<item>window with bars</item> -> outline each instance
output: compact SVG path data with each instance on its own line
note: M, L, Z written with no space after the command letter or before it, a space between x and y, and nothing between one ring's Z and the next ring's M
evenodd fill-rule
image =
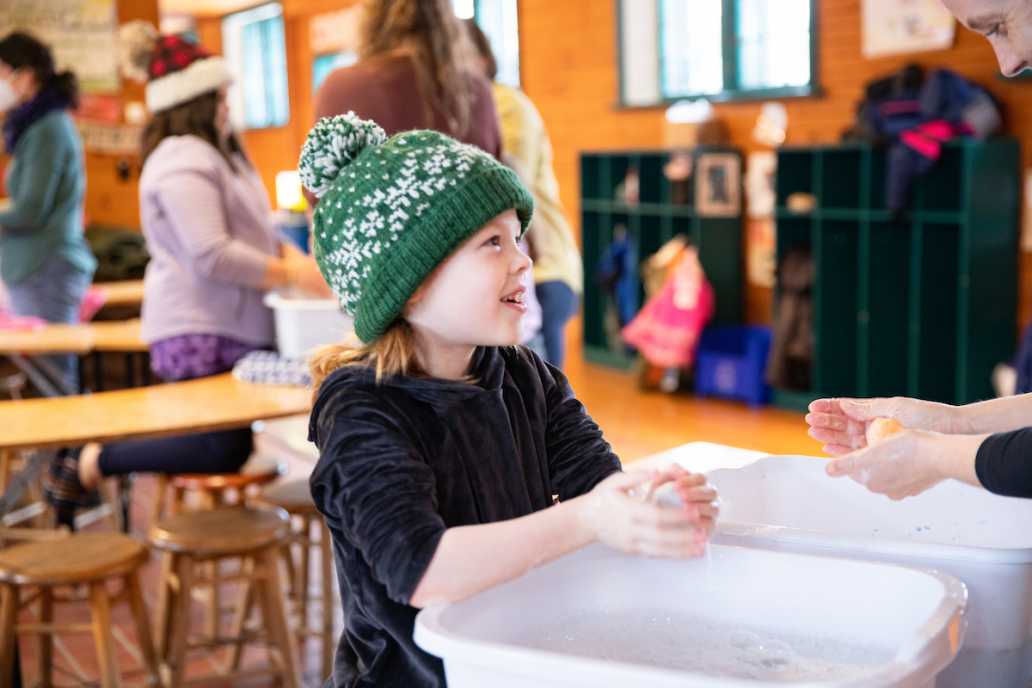
M497 81L517 88L520 84L518 9L517 0L453 0L453 5L458 16L463 19L474 18L489 40L495 55L498 68Z
M231 118L238 129L255 129L285 126L290 118L286 58L285 33L281 3L268 3L251 9L228 15L222 21L223 53L235 78L228 94Z
M716 100L727 100L810 95L816 91L815 0L622 0L620 4L621 100L628 105L648 105L679 98L703 96Z

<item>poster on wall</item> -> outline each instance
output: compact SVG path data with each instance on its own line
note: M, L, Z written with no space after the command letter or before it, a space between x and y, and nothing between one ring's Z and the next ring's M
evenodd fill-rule
M318 55L342 52L353 52L357 50L358 40L358 33L361 5L357 4L351 7L338 11L315 15L310 20L309 42L312 53Z
M103 122L79 120L77 125L84 147L88 152L109 155L132 155L139 152L139 144L142 133L142 126L101 123Z
M749 217L746 223L746 252L747 278L749 283L758 286L768 288L775 288L776 257L776 229L774 219L770 217L762 218Z
M953 45L955 30L955 19L939 0L863 0L862 18L863 32L863 55L868 58L927 51L947 49Z
M736 154L709 153L698 155L695 192L697 211L702 216L735 216L741 212L741 160Z
M747 159L745 185L747 214L753 218L768 218L773 216L775 208L775 188L777 157L773 151L750 152Z
M76 73L83 93L107 93L120 91L118 63L116 0L0 0L0 37L14 30L27 31L49 45L53 50L58 69L70 69Z

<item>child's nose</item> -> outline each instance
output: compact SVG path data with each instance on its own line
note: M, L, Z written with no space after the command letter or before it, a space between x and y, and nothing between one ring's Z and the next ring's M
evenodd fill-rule
M532 267L533 261L530 257L521 247L517 247L516 256L513 262L513 272L516 273L528 270Z

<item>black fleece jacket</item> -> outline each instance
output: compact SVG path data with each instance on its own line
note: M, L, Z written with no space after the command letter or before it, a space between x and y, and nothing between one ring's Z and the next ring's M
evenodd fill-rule
M377 383L367 367L346 367L334 372L322 383L310 420L310 438L320 449L320 459L310 479L311 492L332 533L345 625L336 656L334 674L325 685L335 687L419 688L446 686L442 662L416 647L412 638L416 609L407 605L447 528L495 522L523 516L585 493L621 466L562 374L525 348L481 348L476 351L471 372L477 384L400 376Z

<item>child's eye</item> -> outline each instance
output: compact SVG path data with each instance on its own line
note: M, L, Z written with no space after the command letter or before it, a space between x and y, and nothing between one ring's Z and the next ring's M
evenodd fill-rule
M485 246L500 247L502 246L501 239L500 235L493 235L486 243L485 241Z
M992 37L995 35L1000 35L1003 29L1002 24L999 23L994 25L992 29L985 34L987 38Z

